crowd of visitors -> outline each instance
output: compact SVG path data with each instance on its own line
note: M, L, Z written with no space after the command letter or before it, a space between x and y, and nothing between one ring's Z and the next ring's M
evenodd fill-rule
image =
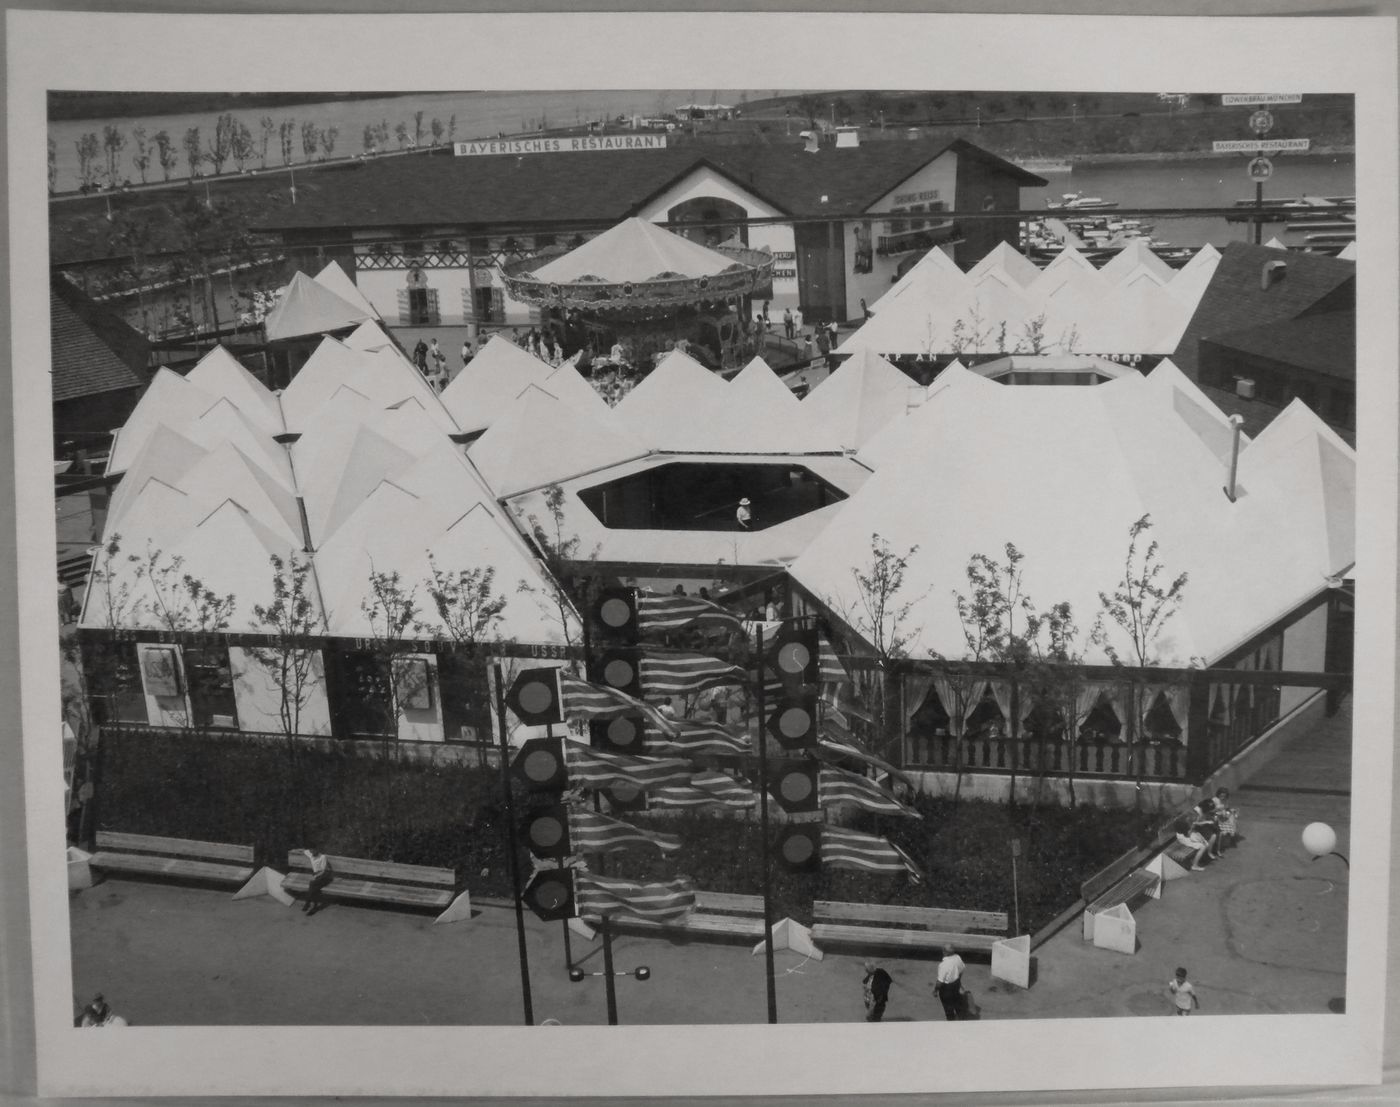
M1224 844L1234 845L1238 832L1237 811L1229 806L1229 790L1221 787L1213 797L1206 797L1187 814L1181 816L1175 823L1175 835L1177 842L1193 851L1190 870L1199 871L1204 868L1202 860L1220 860Z

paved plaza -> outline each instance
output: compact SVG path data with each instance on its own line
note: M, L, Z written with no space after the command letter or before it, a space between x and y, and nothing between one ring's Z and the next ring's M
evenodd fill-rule
M467 1025L520 1024L522 1011L514 912L506 902L481 902L471 922L434 926L430 917L332 904L312 919L267 897L234 901L225 893L115 879L75 894L71 900L75 1001L100 991L134 1025ZM1336 857L1314 861L1301 846L1300 832L1309 821L1326 821L1338 830L1340 853L1350 851L1350 705L1336 717L1291 737L1232 798L1241 812L1242 842L1223 860L1164 887L1162 897L1136 911L1139 952L1127 956L1084 943L1077 919L1037 949L1033 985L1028 991L991 979L986 961L971 961L965 978L987 1019L1168 1015L1166 984L1177 965L1188 966L1205 1014L1337 1012L1344 1004L1349 869ZM642 1024L763 1022L766 1017L763 959L742 946L622 936L614 940L615 970L649 966L651 980L618 979L619 1022ZM779 1019L784 1022L837 1022L862 1020L860 957L828 954L820 963L784 950L775 954ZM527 913L526 924L535 1022L551 1018L568 1025L607 1023L603 982L594 976L576 985L567 979L561 923L544 924ZM886 1020L941 1020L942 1011L932 991L936 960L883 959L894 980ZM601 946L574 938L574 956L585 970L602 969Z

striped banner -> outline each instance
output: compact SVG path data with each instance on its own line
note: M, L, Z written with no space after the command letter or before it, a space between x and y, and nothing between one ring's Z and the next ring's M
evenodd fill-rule
M650 697L665 697L690 694L721 685L742 684L746 679L745 671L715 657L694 652L676 651L644 650L639 663L644 694Z
M918 880L923 877L906 854L882 837L832 826L823 826L821 834L821 856L823 864L836 868L852 869L867 872L896 874L907 873Z
M818 742L814 752L820 757L825 753L828 758L840 756L859 761L889 774L912 788L916 785L909 776L890 763L859 746L852 740L839 736L825 727L830 721L830 708L821 715L826 732L819 735Z
M655 707L618 690L594 684L570 675L560 673L560 685L565 718L608 719L634 712L642 713L650 723L666 734L675 736L675 724Z
M576 853L606 853L629 849L635 846L652 846L665 853L678 851L683 843L678 835L642 829L617 819L595 812L569 810L570 843Z
M819 678L822 683L842 683L850 681L849 673L841 662L832 645L825 635L819 635Z
M675 724L679 731L678 737L670 738L648 736L648 751L659 755L685 757L709 755L744 756L750 752L749 736L740 728L728 727L713 723L703 723L687 720L676 720Z
M722 772L713 769L694 774L687 785L660 788L648 794L648 802L651 807L680 807L684 808L717 805L734 808L750 807L757 803L758 797L751 787Z
M620 783L627 784L644 790L686 783L694 770L689 761L673 758L638 758L595 749L577 741L567 740L563 743L570 786L597 789Z
M921 814L902 803L879 785L865 777L836 768L823 767L818 774L818 793L820 805L824 808L831 804L848 803L867 810L879 813L903 815L921 819Z
M681 918L693 910L695 903L694 884L688 878L679 878L664 882L644 884L617 878L606 877L582 871L575 871L575 899L578 915L587 918L601 918L622 915L661 921Z
M743 622L730 611L708 600L695 596L673 594L669 595L640 591L637 595L638 625L642 633L666 633L697 625L713 625L738 630L743 630Z

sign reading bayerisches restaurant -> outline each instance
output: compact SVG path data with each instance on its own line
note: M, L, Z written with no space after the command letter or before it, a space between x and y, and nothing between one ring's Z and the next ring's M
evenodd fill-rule
M458 142L454 143L454 155L459 156L514 155L548 153L664 149L667 144L665 135L636 134L632 135L594 135L485 140Z

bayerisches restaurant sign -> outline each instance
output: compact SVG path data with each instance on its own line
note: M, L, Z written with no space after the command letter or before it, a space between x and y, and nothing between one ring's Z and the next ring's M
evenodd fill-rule
M458 142L453 145L456 156L515 155L546 153L660 149L666 148L666 137L662 135L612 135L491 140Z

